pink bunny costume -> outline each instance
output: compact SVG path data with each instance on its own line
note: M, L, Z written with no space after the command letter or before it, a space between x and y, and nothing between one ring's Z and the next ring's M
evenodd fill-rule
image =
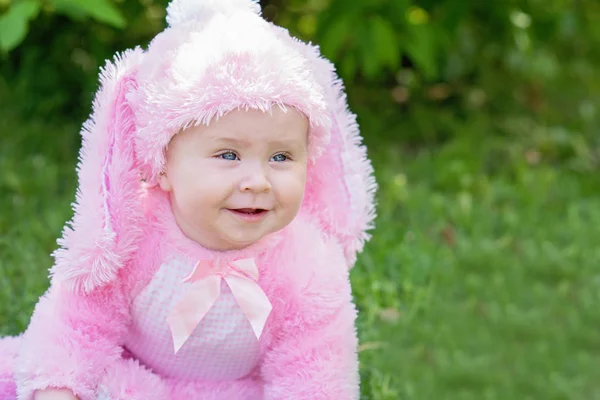
M79 169L79 185L72 223L66 226L55 255L51 286L36 306L29 327L21 337L0 339L0 399L32 399L36 389L69 387L81 400L112 399L203 399L358 399L359 385L355 316L348 273L368 237L374 216L375 183L353 114L348 111L343 87L331 63L321 57L317 48L292 38L287 31L261 19L258 2L249 0L173 0L168 9L168 28L156 36L146 51L138 48L124 52L103 69L92 116L83 127ZM309 161L305 194L299 214L287 227L243 249L220 252L206 249L186 237L175 223L168 195L155 184L165 164L165 149L172 137L185 127L207 123L238 107L267 111L274 106L295 108L309 118ZM171 322L174 309L191 293L191 284L204 289L193 293L205 309L181 341L175 338ZM269 309L258 312L242 300L244 288L264 295L261 304ZM206 303L209 290L215 295Z

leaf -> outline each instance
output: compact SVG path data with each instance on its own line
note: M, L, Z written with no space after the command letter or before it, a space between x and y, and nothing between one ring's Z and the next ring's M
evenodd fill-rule
M359 46L361 61L361 70L367 78L373 78L377 76L381 70L380 56L374 46L374 42L375 42L372 28L372 24L366 24L364 23L357 26L360 48Z
M355 77L356 72L357 68L357 63L355 55L352 51L344 56L341 60L340 64L340 72L345 82L346 81L351 82Z
M303 35L310 38L314 37L316 31L317 25L317 19L315 14L308 14L301 16L298 20L298 31Z
M393 71L398 67L400 60L400 52L398 39L395 31L390 21L385 19L380 16L374 16L371 21L371 28L373 44L373 52L377 54L382 63L387 66Z
M321 40L320 41L321 45L320 46L323 52L327 57L336 59L343 46L348 39L348 32L353 31L353 20L347 15L345 15L336 20L323 31Z
M432 80L437 76L436 56L436 37L432 26L428 24L413 25L409 23L408 27L410 32L409 39L406 44L405 49L410 58L427 79Z
M327 8L327 12L335 18L339 18L351 15L362 15L369 3L364 1L333 0Z
M63 13L74 19L78 19L83 15L88 16L100 22L102 22L117 28L123 28L127 25L125 19L119 9L112 4L110 0L52 0L57 12Z
M18 46L24 39L28 30L28 22L32 19L36 17L40 9L40 3L34 0L24 0L14 4L4 15L0 16L0 48L6 52L10 51Z
M461 22L465 20L472 5L470 2L462 0L446 0L442 5L442 12L444 16L442 22L443 25L451 32L455 31Z
M87 16L87 12L76 4L73 0L51 0L54 7L54 11L58 14L62 14L68 16L71 20L79 22L83 22Z
M392 21L400 21L405 15L409 7L413 1L411 0L396 0L390 1L386 4L385 10L390 14L386 16Z

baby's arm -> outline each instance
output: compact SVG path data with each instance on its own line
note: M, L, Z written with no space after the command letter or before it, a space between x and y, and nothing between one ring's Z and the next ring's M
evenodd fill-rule
M67 389L45 389L47 390L37 391L34 396L34 400L78 400L71 390Z
M120 344L126 332L129 319L126 298L117 284L100 288L87 295L73 293L55 283L48 292L42 297L37 305L23 340L15 371L19 399L28 400L34 398L34 393L50 388L69 389L81 400L94 399L97 384L101 380L106 369L122 357Z
M103 373L96 392L94 396L94 400L167 400L171 398L169 394L170 387L160 376L147 369L134 359L121 358L114 363L111 363ZM37 391L33 400L79 400L70 389L48 389L47 390ZM184 396L174 398L179 399L187 398Z
M283 321L280 332L275 334L281 338L267 354L262 367L262 374L265 381L265 400L285 399L292 400L304 399L337 400L359 399L359 384L356 329L355 325L356 311L353 304L347 266L341 246L332 240L324 244L313 243L318 250L312 251L312 256L299 258L293 262L298 264L294 269L302 272L301 283L279 314ZM317 232L314 237L319 237Z

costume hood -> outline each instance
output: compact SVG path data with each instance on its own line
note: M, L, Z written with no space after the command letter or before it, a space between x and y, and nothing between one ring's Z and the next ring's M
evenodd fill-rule
M288 31L261 18L259 2L248 0L172 0L167 9L168 27L154 38L146 51L139 48L126 51L107 63L100 73L100 88L94 100L92 115L82 128L83 141L78 169L79 185L73 220L65 228L59 249L55 252L56 264L52 271L53 277L74 290L86 293L115 279L118 271L131 256L140 240L142 211L138 205L143 183L154 186L165 162L165 150L172 137L185 128L210 121L238 108L268 110L275 106L284 108L293 107L309 118L309 161L306 191L302 208L327 234L335 236L343 246L349 268L353 265L366 240L375 215L374 206L375 183L372 168L361 139L355 117L348 109L343 86L331 63L321 56L318 48L291 37Z

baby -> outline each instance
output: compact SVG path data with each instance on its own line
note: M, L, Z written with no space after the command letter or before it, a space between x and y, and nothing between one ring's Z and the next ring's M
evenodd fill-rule
M145 52L138 48L126 52L104 68L91 119L84 125L75 216L66 228L55 256L51 287L38 303L24 336L0 340L0 392L4 399L158 400L209 399L359 399L359 384L355 311L348 275L373 221L375 182L353 115L348 112L342 86L329 62L320 57L318 50L289 36L288 32L261 19L258 2L247 0L173 0L168 9L169 28L156 37Z
M207 127L201 126L188 129L173 138L168 147L165 170L158 179L161 189L170 193L170 200L175 220L178 226L187 237L207 248L222 251L240 249L257 242L268 235L284 228L294 219L300 208L305 189L308 158L308 119L292 107L284 111L277 106L267 113L256 110L233 110Z

